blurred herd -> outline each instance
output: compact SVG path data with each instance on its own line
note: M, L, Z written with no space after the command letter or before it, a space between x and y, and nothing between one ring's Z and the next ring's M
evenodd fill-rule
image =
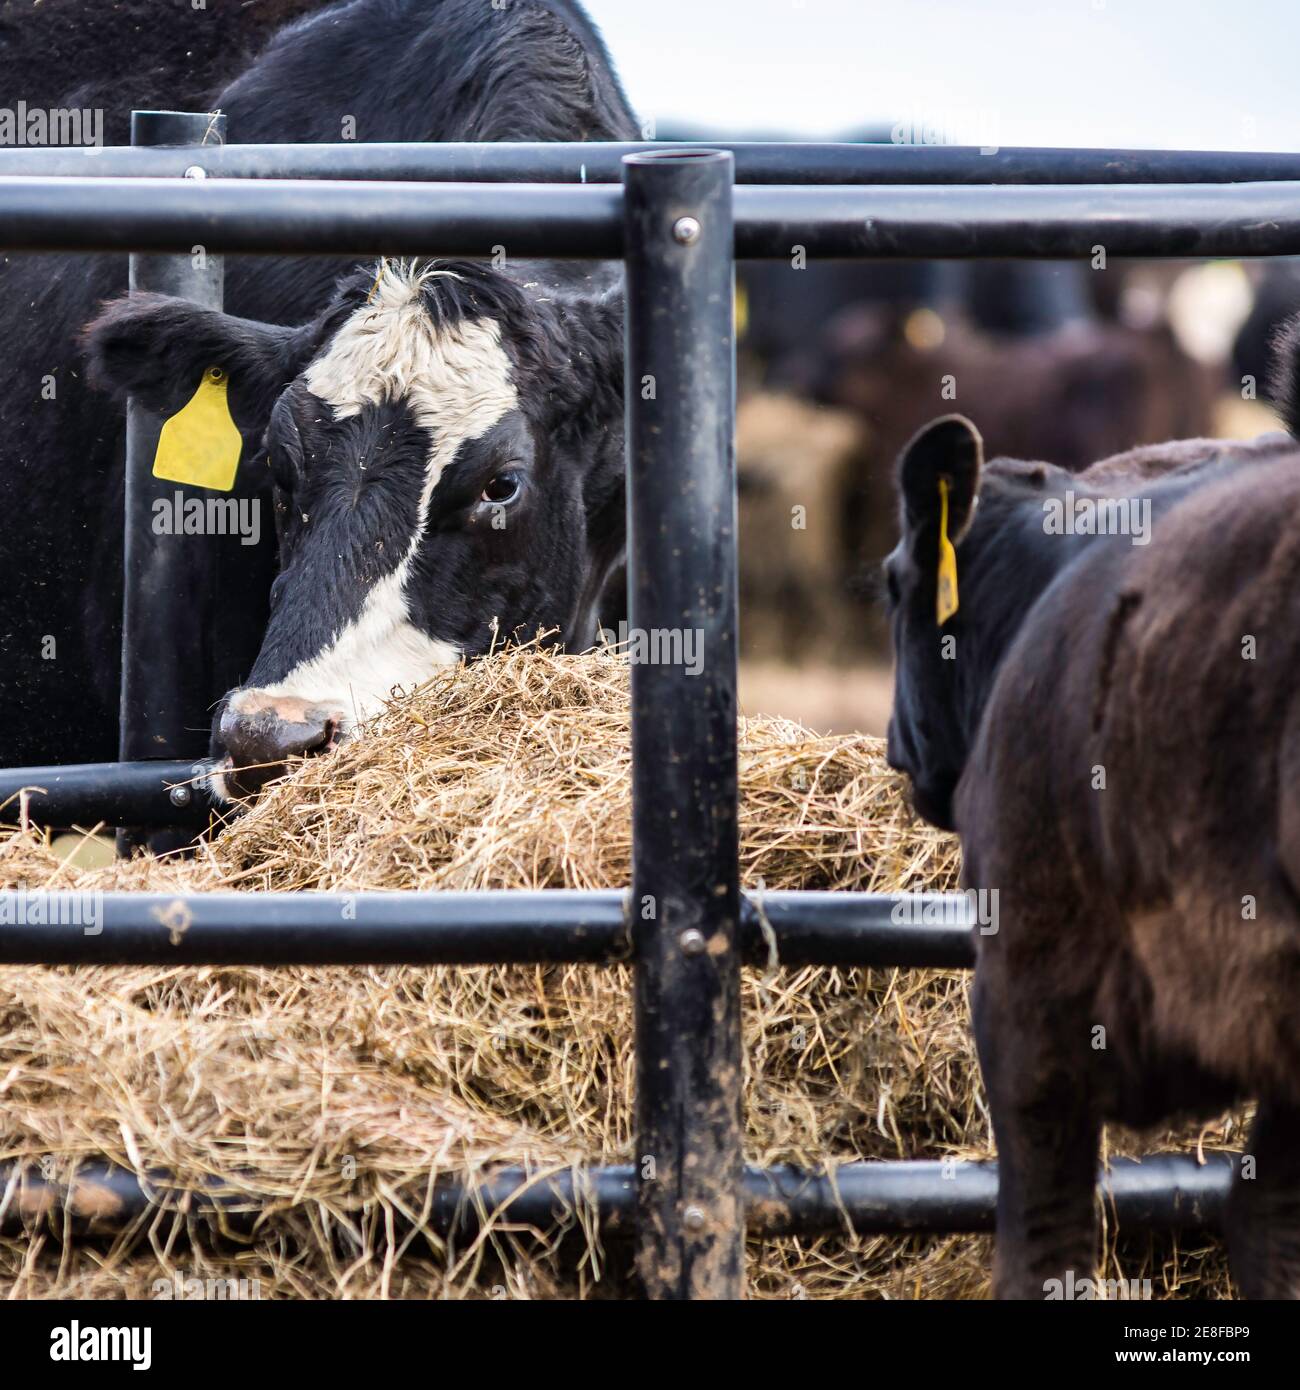
M903 444L926 420L956 410L974 419L993 455L1045 460L1074 470L1141 443L1206 436L1246 439L1279 427L1269 406L1268 345L1279 322L1300 308L1300 261L1184 262L819 262L792 254L791 261L740 263L737 276L738 384L738 462L740 493L742 653L751 662L853 665L886 657L888 642L873 587L878 564L896 540L893 464Z

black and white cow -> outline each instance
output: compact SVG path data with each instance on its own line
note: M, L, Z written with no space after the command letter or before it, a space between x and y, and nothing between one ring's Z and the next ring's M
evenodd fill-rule
M346 276L331 306L312 323L296 331L241 320L158 295L115 302L87 332L93 376L124 398L129 393L164 414L178 409L211 366L227 372L236 419L264 426L264 448L252 465L268 469L281 556L265 638L247 681L222 701L213 726L213 756L244 771L216 784L222 792L254 790L291 755L324 750L381 707L396 687L411 688L440 668L486 651L499 637L556 629L572 648L590 645L595 636L598 600L623 545L622 297L551 289L544 295L475 263L385 262Z
M110 305L90 335L91 377L174 411L198 384L182 377L196 364L230 363L232 412L244 438L241 471L274 480L283 569L235 541L220 612L195 618L233 625L245 655L220 686L287 692L329 707L329 738L372 706L387 682L409 683L455 653L482 650L494 619L500 633L557 625L571 645L590 632L588 600L622 541L621 475L618 470L619 313L617 268L539 263L413 267L306 258L228 260L225 316L158 299ZM0 765L111 760L116 756L121 614L123 433L121 406L90 384L76 341L98 306L126 289L126 257L8 256L0 266L0 518ZM233 141L635 139L639 132L600 38L576 0L350 0L289 26L211 105L226 112ZM245 752L267 752L266 736L234 726L257 702L248 694L225 704L217 725ZM145 81L126 73L113 90L125 110ZM311 746L305 733L283 746Z

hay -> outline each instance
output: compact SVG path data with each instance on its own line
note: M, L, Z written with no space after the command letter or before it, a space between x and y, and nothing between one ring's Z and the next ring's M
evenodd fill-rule
M157 1278L256 1278L261 1297L602 1297L627 1291L626 1251L600 1242L584 1209L554 1235L506 1229L499 1220L461 1245L410 1233L438 1177L520 1162L539 1172L633 1157L630 983L626 967L360 969L11 968L0 971L0 1161L18 1160L64 1178L86 1158L174 1171L186 1185L220 1181L231 1193L270 1196L254 1232L222 1234L213 1217L166 1215L112 1243L61 1243L47 1226L27 1240L0 1241L0 1286L9 1296L148 1296ZM445 676L384 712L368 737L302 766L187 863L145 860L86 871L59 860L33 831L0 840L0 887L155 890L608 887L627 883L630 856L626 667L609 653L576 658L515 650ZM962 973L801 969L745 972L746 1157L758 1163L987 1155L991 1144L970 1039ZM741 723L743 875L750 888L949 889L957 883L956 843L913 819L876 739L815 736L787 721L753 717ZM749 1242L748 1287L755 1297L969 1297L987 1293L987 1239L845 1237ZM1107 1275L1154 1278L1157 1293L1220 1293L1227 1287L1217 1247L1180 1251L1167 1240L1117 1243L1109 1235ZM1208 1137L1230 1144L1230 1127Z

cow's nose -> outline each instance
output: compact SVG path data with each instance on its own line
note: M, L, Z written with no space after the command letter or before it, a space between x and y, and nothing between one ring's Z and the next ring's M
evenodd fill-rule
M219 720L218 738L231 757L231 769L227 776L237 795L254 795L268 781L283 774L287 760L294 756L307 756L331 750L337 741L343 722L343 711L330 703L312 703L291 697L268 697L254 691L241 691L229 701Z

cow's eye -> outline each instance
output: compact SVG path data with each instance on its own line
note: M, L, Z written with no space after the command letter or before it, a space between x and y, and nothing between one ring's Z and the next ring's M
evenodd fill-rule
M499 505L512 501L518 494L522 485L520 475L511 471L505 471L493 477L484 488L480 500L489 503Z

